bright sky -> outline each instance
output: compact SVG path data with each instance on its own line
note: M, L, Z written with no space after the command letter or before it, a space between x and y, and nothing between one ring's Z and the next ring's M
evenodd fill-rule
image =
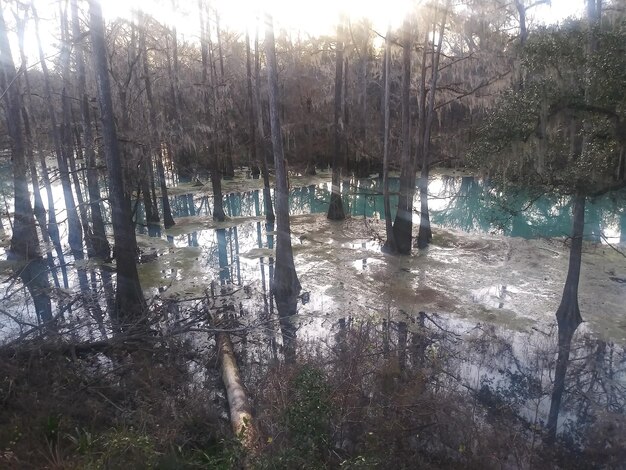
M584 0L551 0L551 5L539 5L529 12L529 14L535 17L538 22L549 24L558 22L570 16L582 16L584 9Z
M410 5L418 4L426 0L318 0L314 2L298 0L209 0L210 6L220 12L222 28L236 31L245 32L247 27L253 35L257 24L256 18L266 11L273 13L276 30L285 29L292 33L302 32L314 35L333 34L340 15L344 14L354 19L365 17L371 20L375 29L381 32L385 31L388 24L399 25ZM133 10L141 9L153 15L157 20L170 24L176 24L178 32L184 39L194 41L199 37L198 0L176 0L177 8L173 12L171 0L101 0L104 15L109 20L120 16L130 18ZM581 15L585 0L552 0L551 6L541 5L529 11L529 20L534 23L554 23L572 15ZM42 36L46 51L56 52L58 40L55 36L58 26L58 10L59 0L34 0L41 18ZM26 46L28 59L33 63L38 55L33 27L29 27L26 36ZM17 41L14 35L10 35L12 48L17 57ZM12 13L5 10L5 20L12 21Z
M222 24L233 30L245 31L246 27L253 32L256 25L256 17L267 11L273 14L276 29L306 32L313 35L326 34L333 34L336 23L342 13L354 19L365 17L370 19L377 30L384 31L389 23L395 26L401 24L405 13L413 4L426 3L422 0L317 0L313 2L298 0L211 0L211 6L220 12ZM198 12L196 0L177 0L178 8L172 13L171 2L167 0L154 1L146 0L106 0L102 2L105 16L111 18L119 15L128 16L132 9L141 8L148 11L163 22L176 23L182 35L197 35ZM529 11L529 18L541 23L554 23L572 15L580 15L583 9L584 0L551 0L551 6L541 5Z
M222 24L233 30L245 31L246 27L254 31L257 16L263 16L266 11L273 15L276 29L283 28L293 31L305 31L314 35L332 33L341 13L355 18L364 16L371 18L377 23L400 23L404 13L412 2L408 0L386 0L381 8L381 0L317 0L313 2L297 0L211 0L211 8L220 12ZM195 30L198 19L197 0L176 0L178 5L176 12L172 12L170 1L164 0L156 2L145 0L107 0L103 2L105 16L112 17L118 15L128 16L128 12L135 8L143 8L162 21L171 23L175 22L179 25L188 25L190 30Z

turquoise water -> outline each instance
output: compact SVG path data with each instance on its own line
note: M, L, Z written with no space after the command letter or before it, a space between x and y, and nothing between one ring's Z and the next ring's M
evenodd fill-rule
M533 238L548 237L565 237L569 235L571 226L571 202L568 196L544 195L538 197L527 192L511 190L506 195L498 192L481 178L446 176L438 175L429 180L429 202L432 222L436 225L473 233L495 233L513 237ZM597 242L626 243L626 189L588 201L586 210L585 233L588 239ZM382 188L380 179L345 180L342 186L344 203L353 217L384 218ZM330 196L330 183L315 184L291 189L290 210L291 215L326 213ZM230 216L263 216L262 192L255 190L229 194L224 196L225 209ZM175 217L211 214L212 197L187 194L172 197L172 208ZM392 212L394 217L399 180L394 178L390 183ZM414 208L419 210L419 197L416 193ZM414 212L414 223L419 224L419 214Z

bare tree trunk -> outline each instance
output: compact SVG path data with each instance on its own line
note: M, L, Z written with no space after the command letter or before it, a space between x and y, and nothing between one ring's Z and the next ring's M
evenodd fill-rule
M390 204L389 183L389 168L390 112L389 102L390 88L390 67L391 45L391 29L390 26L387 30L385 42L384 67L385 72L384 93L384 125L383 148L383 191L386 237L386 241L382 251L393 253L397 250L392 224Z
M305 175L312 176L316 175L316 165L315 156L313 155L312 136L312 101L310 97L308 97L305 104L305 121L304 125L305 141L305 158L306 162Z
M87 212L87 206L84 201L83 192L80 175L81 172L77 166L76 161L77 158L84 160L82 145L78 131L77 131L74 117L73 117L70 125L72 129L71 134L77 138L72 140L75 146L70 154L69 165L75 190L78 210L83 231L88 255L93 256L94 250L92 242L93 236L91 229L89 225L89 220Z
M151 143L150 148L150 155L155 154L157 170L161 193L164 226L167 230L175 225L171 210L166 183L161 144L161 137L158 130L157 115L152 90L152 83L148 61L148 51L146 43L146 32L147 24L145 24L141 31L139 40L142 54L142 64L145 90L149 111Z
M334 109L334 143L332 169L332 185L329 208L327 215L328 219L333 220L345 220L345 214L340 189L343 161L341 153L342 121L342 99L343 77L343 25L340 23L337 29L335 80Z
M212 64L213 60L212 47L210 40L209 16L207 11L206 24L202 14L204 11L204 2L200 0L198 4L200 13L202 73L204 113L209 124L213 123L214 130L210 139L208 147L208 159L213 196L214 205L213 210L213 219L219 221L224 221L226 217L223 206L223 196L221 186L221 175L219 154L220 140L218 127L220 124L217 105L218 98L217 85L217 76ZM212 97L212 103L209 103L209 94L207 90L209 86L207 70L208 68L211 77Z
M430 154L431 132L435 114L435 105L436 91L439 74L439 64L448 10L449 1L447 2L442 17L437 46L432 53L432 70L428 100L428 107L425 114L425 125L422 143L423 147L422 164L419 187L420 193L420 225L418 235L418 247L422 249L426 248L432 239L432 232L430 222L428 202L428 183L430 164ZM436 26L433 30L435 33Z
M103 19L100 5L97 0L90 0L90 19L94 65L95 65L101 114L104 149L107 166L109 189L115 245L115 252L117 279L116 297L115 302L117 320L124 326L132 322L137 322L145 312L146 306L139 280L136 263L137 248L131 216L129 202L125 195L122 168L114 119L107 60Z
M410 90L411 50L412 45L411 36L411 25L408 19L404 21L403 32L403 62L402 95L401 99L402 107L402 147L401 162L400 191L396 216L393 228L397 251L401 254L410 254L412 246L412 230L413 200L415 192L415 173L414 160L411 154L410 125L410 112L409 108Z
M367 143L367 97L368 75L369 39L365 34L362 50L357 52L359 55L359 64L358 85L360 90L358 95L359 111L359 144L356 153L356 176L360 178L369 176L370 172L370 160L365 151Z
M79 38L81 37L80 22L78 15L78 0L71 0L73 35L76 42L75 56L78 81L78 91L80 102L83 134L87 171L87 186L93 231L91 243L94 251L90 255L107 260L110 256L110 246L106 235L104 221L101 208L101 195L100 191L94 141L94 134L91 119L89 100L89 95L87 94L84 52L84 43Z
M30 5L35 21L35 30L39 49L40 63L44 77L44 92L51 124L54 145L63 193L68 224L68 241L73 255L78 259L83 258L82 237L82 229L76 208L69 175L68 160L72 148L71 139L69 146L65 136L65 129L61 130L57 122L49 73L39 34L39 20L34 5ZM62 70L69 66L69 45L62 43L61 52L61 62ZM65 85L62 91L62 112L65 120L65 114L69 105Z
M224 221L226 217L223 206L223 196L221 186L221 178L219 170L213 165L210 172L212 187L214 202L213 215L213 219L220 222Z
M6 124L11 143L13 162L14 210L13 230L8 258L18 262L16 273L30 293L32 297L38 319L44 323L52 320L51 304L47 292L49 288L49 282L46 263L41 256L34 215L30 200L28 188L27 165L24 149L24 142L21 122L20 87L19 78L16 74L9 43L2 8L0 8L0 79L4 92Z
M50 237L46 222L46 213L43 203L36 166L36 162L34 152L34 144L32 132L30 106L30 99L31 93L29 80L27 59L24 50L24 41L25 19L16 18L17 22L18 40L22 71L25 85L25 97L21 102L21 109L24 128L24 135L25 157L28 164L34 196L34 215L40 227L44 244L46 247L46 258L56 287L60 287L57 271L51 249L49 248L50 242ZM47 191L49 195L52 189L48 187ZM67 274L64 279L67 286Z
M227 118L227 113L224 107L231 89L226 88L224 65L224 59L222 45L220 23L220 17L215 9L216 32L220 70L220 85L219 90L221 106L220 109L221 121L224 132L224 145L225 157L223 160L223 165L220 169L224 178L231 179L234 177L234 170L232 144L231 130L229 121Z
M182 117L180 108L179 85L179 69L178 52L177 29L173 25L171 31L169 31L172 41L171 60L170 55L169 46L167 52L169 79L170 77L170 93L173 107L174 133L177 144L179 143L182 132ZM172 0L172 6L174 10L177 9L176 0ZM177 148L176 150L181 150Z
M297 299L301 286L295 268L291 240L289 214L288 186L286 168L283 152L279 111L277 68L272 17L266 14L266 38L265 42L268 76L271 132L276 176L276 221L277 225L276 264L272 289L280 316L289 316L296 313Z
M250 46L250 39L248 31L246 30L245 40L246 42L246 78L248 103L249 137L249 162L248 166L254 178L258 178L260 171L258 163L257 149L256 132L253 89L252 84L251 51Z
M61 61L61 67L63 86L61 95L62 103L62 122L60 131L63 156L67 178L65 183L61 177L66 204L69 199L74 206L72 215L68 212L68 224L78 224L73 231L70 227L69 233L74 232L76 237L81 237L72 243L72 239L69 240L74 258L78 260L84 259L82 240L83 232L87 238L90 230L87 221L86 213L82 204L82 194L75 163L73 129L71 110L72 108L68 89L70 85L70 63L71 55L68 16L68 11L60 6L60 28L62 40ZM75 204L71 186L70 171L73 179L78 205ZM87 249L90 250L90 243L86 243ZM70 196L65 195L67 190Z
M266 219L268 223L274 223L275 219L271 195L268 158L268 147L265 138L265 134L263 122L263 116L260 95L261 86L260 69L260 54L258 38L258 29L255 35L255 105L257 124L257 135L260 149L262 153L261 168L264 186L263 191L264 206Z

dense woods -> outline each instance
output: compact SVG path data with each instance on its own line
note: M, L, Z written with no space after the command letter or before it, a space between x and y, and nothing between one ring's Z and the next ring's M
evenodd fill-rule
M331 468L617 468L626 456L626 333L623 328L625 284L626 196L626 5L623 0L580 0L585 12L555 24L541 24L535 14L550 1L484 0L410 2L401 22L379 31L374 19L342 11L329 20L328 35L295 31L261 11L253 28L227 23L218 2L157 1L158 9L186 10L184 22L165 21L146 4L122 17L104 17L100 0L1 0L0 5L0 223L0 422L0 468ZM613 201L613 239L592 207L603 198ZM502 267L519 285L499 281L495 296L483 276ZM604 289L606 304L589 303L592 288ZM506 216L504 222L481 224L495 208ZM491 299L474 311L468 306L486 289ZM545 284L554 288L539 301L531 296ZM529 325L527 309L549 316ZM540 218L546 231L525 235ZM588 315L601 327L579 328ZM555 219L568 230L547 233ZM444 271L459 262L462 271Z

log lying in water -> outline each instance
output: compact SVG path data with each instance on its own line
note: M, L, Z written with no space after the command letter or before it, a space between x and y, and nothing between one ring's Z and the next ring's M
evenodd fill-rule
M253 450L256 442L257 432L253 424L249 405L246 393L243 386L236 360L232 343L228 334L224 333L218 333L216 337L219 358L222 374L222 379L226 390L230 413L231 425L234 433L240 440L245 449L249 451Z

